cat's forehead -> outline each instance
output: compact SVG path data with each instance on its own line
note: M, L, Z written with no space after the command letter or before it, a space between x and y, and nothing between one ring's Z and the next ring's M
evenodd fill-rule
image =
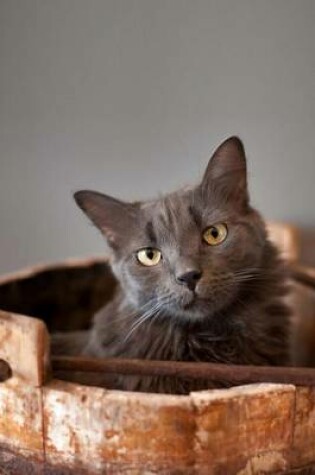
M141 209L144 217L150 219L154 221L161 221L165 222L172 221L175 215L179 219L183 219L187 215L187 211L192 207L193 199L193 190L189 189L179 191L175 192L165 195L159 197L153 200L146 201L141 204Z
M178 244L183 235L184 230L186 235L192 228L196 226L197 213L194 213L192 205L193 201L192 196L192 190L185 190L163 196L155 200L144 202L141 207L142 213L142 231L151 242L160 244L164 241L170 244L173 240Z
M143 202L141 206L144 222L150 222L155 227L178 230L182 228L187 228L191 225L200 227L204 221L213 224L218 220L223 219L229 215L231 211L229 207L223 206L227 203L218 204L217 200L213 200L209 196L206 200L196 188L185 188L185 189L165 195L157 199Z

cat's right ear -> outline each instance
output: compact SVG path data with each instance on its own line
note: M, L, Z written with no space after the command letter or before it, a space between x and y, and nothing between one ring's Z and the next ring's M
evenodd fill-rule
M74 193L74 198L77 204L93 223L102 233L105 237L110 247L117 249L130 235L130 230L137 220L139 207L135 204L124 202L98 192L87 190L84 190Z

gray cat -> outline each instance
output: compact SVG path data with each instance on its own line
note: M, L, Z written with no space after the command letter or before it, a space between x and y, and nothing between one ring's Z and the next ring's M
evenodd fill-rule
M257 211L250 207L247 186L246 161L243 143L236 137L231 137L221 144L211 158L201 183L194 188L184 189L151 201L127 203L93 191L80 191L75 194L76 202L103 234L109 246L112 269L119 283L115 298L96 315L90 332L55 336L53 343L53 353L81 354L99 357L119 357L166 360L265 365L285 365L289 364L288 335L289 312L283 300L286 290L286 272L276 250L267 237L264 223ZM212 386L210 381L190 381L181 378L121 376L111 380L104 377L98 383L124 389L182 394Z

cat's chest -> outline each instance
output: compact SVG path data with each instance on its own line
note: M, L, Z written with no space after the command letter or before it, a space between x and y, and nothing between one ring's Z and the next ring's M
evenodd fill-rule
M230 333L229 335L212 332L207 329L200 329L197 331L191 328L167 325L158 325L154 327L143 328L128 341L119 348L120 356L131 358L136 358L156 360L185 361L203 361L224 362L233 360L237 361L240 356L240 346L238 340Z
M213 362L233 362L237 363L241 358L241 352L236 344L230 341L217 339L216 341L208 335L198 335L178 330L175 331L161 332L153 339L151 334L150 340L145 338L139 339L136 344L123 348L120 357L170 361ZM183 378L176 378L161 376L144 377L132 376L120 376L117 382L119 388L135 391L142 391L185 394L190 392L212 387L217 387L211 381L199 380L191 380Z

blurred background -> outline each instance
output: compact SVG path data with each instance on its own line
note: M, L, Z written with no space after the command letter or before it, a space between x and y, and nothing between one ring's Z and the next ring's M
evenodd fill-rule
M214 148L227 136L237 134L244 140L248 157L252 201L268 219L291 222L303 230L303 260L315 262L315 165L315 0L0 0L0 274L42 262L59 261L68 257L104 254L102 238L75 205L71 193L82 188L95 189L125 199L147 198L199 180Z

